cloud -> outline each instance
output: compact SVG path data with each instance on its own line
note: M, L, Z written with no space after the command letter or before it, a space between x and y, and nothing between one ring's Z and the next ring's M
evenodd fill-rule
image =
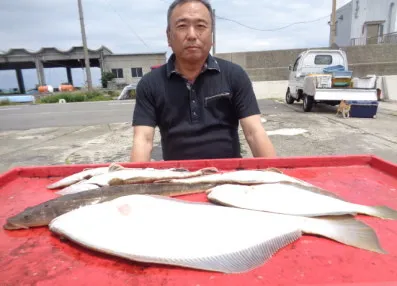
M328 45L329 34L328 17L312 23L294 25L284 29L277 29L295 22L308 21L330 15L332 1L302 0L298 2L294 0L274 1L252 0L210 0L218 16L234 20L250 27L262 30L272 29L275 31L260 31L241 26L237 23L217 18L216 23L216 49L217 53L283 49L324 46ZM117 53L164 52L171 52L167 44L165 32L167 20L166 15L171 0L82 0L87 40L89 48L96 49L103 45ZM74 46L81 46L82 43L77 1L63 0L44 0L38 1L22 0L4 1L0 13L0 24L3 28L0 32L0 52L13 48L25 48L29 50L36 51L43 47L55 47L62 50L67 50ZM46 69L46 75L51 85L58 86L66 76L65 69ZM16 87L15 71L0 71L0 88ZM26 87L33 87L37 80L35 70L24 71ZM83 82L82 69L75 69L73 75L77 82ZM338 7L347 4L348 0L338 0ZM95 83L99 83L99 71L93 77Z

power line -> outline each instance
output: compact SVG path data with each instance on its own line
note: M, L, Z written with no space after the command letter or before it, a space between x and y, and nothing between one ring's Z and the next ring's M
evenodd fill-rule
M326 18L328 18L331 16L329 15L323 16L319 18L313 20L297 22L289 24L288 25L277 28L271 29L262 29L249 26L235 20L220 16L215 15L215 18L218 19L233 22L239 25L249 29L260 31L268 32L277 31L288 28L289 27L300 24L304 24L316 22ZM171 4L165 0L159 0L167 4Z
M113 10L120 18L122 21L126 23L129 28L142 43L149 49L151 48L146 44L146 43L132 28L127 21L125 21L122 17L110 3L106 0L105 1Z
M288 28L289 27L300 24L304 24L316 22L326 18L329 18L329 15L312 20L308 21L304 21L292 23L278 28L268 29L261 29L249 26L234 20L219 16L216 16L216 18L223 20L230 21L247 28L250 29L260 31L268 32L277 31Z

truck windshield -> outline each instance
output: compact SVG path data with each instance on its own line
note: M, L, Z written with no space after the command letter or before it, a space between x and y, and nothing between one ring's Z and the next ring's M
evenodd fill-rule
M328 65L332 64L332 56L330 55L316 55L315 58L315 64L318 65Z

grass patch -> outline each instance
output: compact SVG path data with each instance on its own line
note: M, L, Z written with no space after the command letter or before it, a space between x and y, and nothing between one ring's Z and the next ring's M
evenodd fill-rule
M11 105L11 102L7 99L0 99L0 106L4 106Z
M40 98L37 103L58 103L60 99L64 99L67 102L76 102L97 101L107 101L112 100L112 97L104 93L98 91L88 92L76 91L78 92L69 92L57 93L53 95L50 95Z

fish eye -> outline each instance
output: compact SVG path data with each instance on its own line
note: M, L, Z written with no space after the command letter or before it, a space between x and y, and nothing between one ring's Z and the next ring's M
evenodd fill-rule
M29 217L28 215L24 215L23 218L27 220Z

